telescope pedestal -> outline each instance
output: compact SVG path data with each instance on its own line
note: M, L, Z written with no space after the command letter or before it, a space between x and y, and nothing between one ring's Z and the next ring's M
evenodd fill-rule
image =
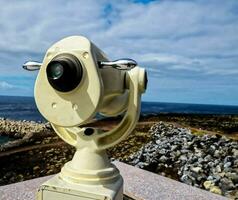
M74 156L73 160L65 164L60 173L55 176L51 179L43 184L38 191L38 200L80 200L119 200L123 200L123 180L118 170L108 159L105 151L93 151L88 148L82 148L84 149L77 150Z

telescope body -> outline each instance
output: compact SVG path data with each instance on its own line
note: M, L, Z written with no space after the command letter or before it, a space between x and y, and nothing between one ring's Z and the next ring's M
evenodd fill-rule
M135 61L130 59L123 59L114 61L110 61L105 54L94 44L86 38L81 36L73 36L61 40L50 47L47 52L42 63L25 63L24 68L37 66L40 70L36 80L34 93L36 104L40 112L51 124L57 135L67 143L75 147L76 151L72 160L66 163L61 170L61 172L42 185L39 189L37 194L38 200L100 200L123 200L123 180L118 169L109 160L106 153L106 149L115 145L124 139L133 131L138 120L140 112L141 94L145 92L147 81L146 70L137 66ZM97 113L107 116L115 116L124 114L120 123L110 131L105 132L98 128L86 127L88 122L95 117Z

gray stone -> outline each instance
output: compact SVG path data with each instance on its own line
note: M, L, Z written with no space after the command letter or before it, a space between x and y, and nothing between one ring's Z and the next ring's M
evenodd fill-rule
M226 156L224 160L224 163L231 162L233 161L233 157L231 156Z
M234 162L234 167L237 167L238 169L238 160L237 158Z
M234 184L238 184L238 174L236 173L227 172L226 174L225 172L225 176L233 181Z
M215 150L214 155L214 157L219 158L220 156L221 155L219 150Z
M206 179L207 175L206 177L206 174L202 173L199 173L196 178L199 182Z
M163 155L163 157L162 155L159 159L160 162L164 163L169 159L167 157Z
M166 154L167 151L165 149L161 149L160 151L159 149L159 154L163 154L162 155Z
M228 168L233 164L230 162L228 162L224 164L224 168Z
M209 154L213 155L216 149L217 148L213 145L211 145L208 150Z
M207 178L208 181L211 181L215 178L213 176L209 175Z
M236 149L232 149L232 152L235 157L238 158L238 150Z
M235 186L232 181L227 178L222 178L220 181L219 185L223 191L230 190L235 188Z
M214 174L213 177L215 182L218 182L221 178L222 177L218 174Z
M190 152L190 150L184 149L182 149L181 152L182 154L186 154L186 153Z
M217 165L215 168L216 172L220 173L221 172L221 168L220 165Z
M202 158L198 158L198 163L200 163L204 162L204 159Z
M212 156L211 155L207 155L206 157L205 155L204 161L207 162L211 161L212 160Z
M214 163L210 161L209 163L208 161L207 165L210 167L214 167L215 163Z
M187 157L185 155L181 155L179 158L180 160L186 162L187 161Z
M202 171L202 168L200 167L192 167L191 170L192 171L196 173L198 173Z
M182 175L182 177L180 179L181 181L189 185L192 185L192 181L189 177L188 175Z
M179 145L172 145L171 147L171 151L173 151L177 150L178 146Z

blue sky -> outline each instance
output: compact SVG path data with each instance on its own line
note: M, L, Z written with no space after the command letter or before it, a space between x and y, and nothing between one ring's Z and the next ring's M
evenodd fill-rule
M25 72L21 67L26 60L42 60L45 51L55 42L64 37L72 35L83 35L89 38L98 46L112 59L127 57L137 60L139 65L147 69L149 76L148 90L143 97L143 101L177 102L194 103L238 105L238 0L202 0L192 1L180 0L154 1L142 0L130 1L126 0L118 1L91 0L87 1L66 1L59 0L46 1L18 1L0 0L0 95L33 96L34 82L38 72Z

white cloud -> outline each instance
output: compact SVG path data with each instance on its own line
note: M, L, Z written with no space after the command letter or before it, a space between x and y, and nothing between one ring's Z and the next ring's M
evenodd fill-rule
M8 83L9 82L4 81L0 81L0 90L2 90L11 89L15 87L13 85Z
M173 1L153 1L146 4L125 0L119 2L102 0L95 1L91 0L87 1L77 0L68 1L60 0L46 1L48 0L36 1L27 0L21 1L16 1L1 0L0 5L0 75L21 75L28 76L29 73L23 71L21 65L28 59L41 60L48 47L59 39L71 35L81 34L87 36L109 55L112 60L121 57L130 57L138 61L139 65L148 68L149 75L155 78L164 78L169 81L182 78L188 80L184 86L194 86L188 83L195 77L200 79L208 87L216 87L206 82L208 76L216 76L218 80L223 80L224 86L228 83L230 78L236 78L237 74L238 52L238 0L220 1L215 0ZM156 84L149 84L149 89L154 90ZM176 87L176 82L170 87Z
M88 36L99 46L105 50L108 55L113 58L122 57L135 57L138 61L150 63L164 63L171 64L170 69L177 69L195 71L207 73L212 68L217 68L216 62L221 62L215 57L213 65L208 66L204 65L205 59L197 57L201 56L228 55L238 55L238 15L233 8L238 5L236 1L224 1L218 4L217 1L156 1L146 4L135 3L125 0L121 2L97 1L33 1L27 0L25 1L1 1L0 10L0 49L9 52L33 52L43 54L48 47L54 42L68 35L82 34ZM223 70L232 70L231 68L227 68L223 62ZM14 58L10 64L14 65L16 62ZM198 71L198 65L193 63L201 63Z

